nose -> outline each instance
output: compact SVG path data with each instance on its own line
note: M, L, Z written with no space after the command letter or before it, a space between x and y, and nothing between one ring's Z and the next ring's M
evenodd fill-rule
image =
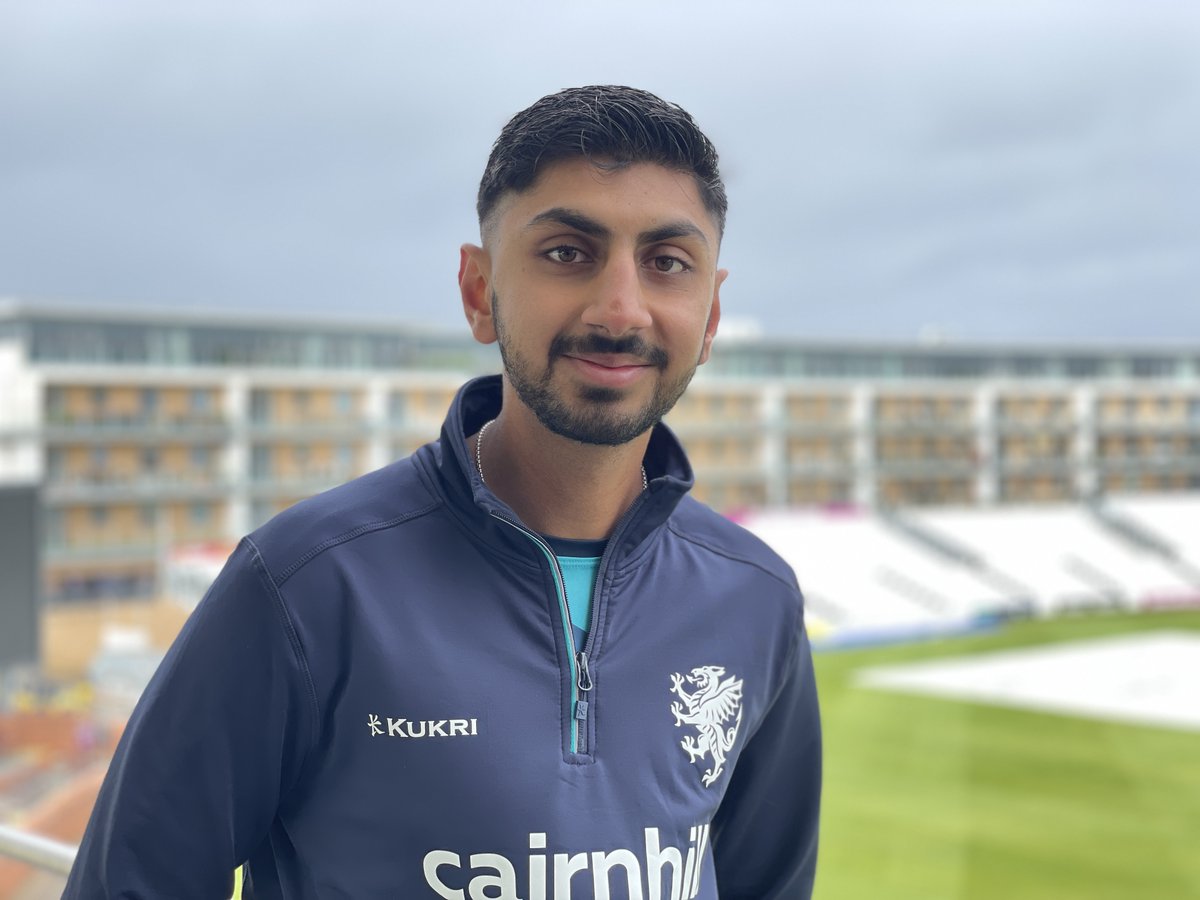
M610 259L592 282L593 295L583 314L583 322L590 327L602 329L612 336L616 337L649 327L652 322L638 264L634 259Z

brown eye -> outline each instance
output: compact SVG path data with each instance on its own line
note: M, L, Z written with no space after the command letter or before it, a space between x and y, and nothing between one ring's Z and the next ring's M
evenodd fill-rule
M554 261L564 263L573 263L579 261L580 252L577 248L566 245L547 250L547 256Z
M677 258L669 256L659 256L654 258L653 263L656 270L661 273L668 274L678 274L686 271L689 267Z

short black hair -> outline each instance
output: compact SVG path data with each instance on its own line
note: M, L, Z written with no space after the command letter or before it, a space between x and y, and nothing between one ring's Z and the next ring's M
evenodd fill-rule
M644 90L612 85L571 88L547 96L513 116L503 128L492 149L478 192L477 210L482 231L500 198L509 191L520 192L532 186L544 166L563 159L580 156L594 160L602 168L617 169L639 162L650 162L694 176L703 203L718 225L718 235L723 234L728 201L719 171L717 151L686 110Z

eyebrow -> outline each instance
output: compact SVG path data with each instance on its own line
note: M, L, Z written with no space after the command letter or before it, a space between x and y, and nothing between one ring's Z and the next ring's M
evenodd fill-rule
M548 222L560 224L578 231L589 236L599 238L606 238L611 236L611 231L600 222L579 211L561 207L554 207L537 215L528 223L527 228Z
M694 224L684 219L667 223L657 228L641 233L638 240L642 243L651 244L682 237L695 237L699 239L707 246L708 241L703 231Z
M554 207L536 215L525 227L529 228L548 222L561 224L588 236L600 239L610 239L613 233L607 226L580 211L561 207ZM692 222L685 220L676 220L638 234L639 244L651 244L682 237L694 237L700 239L707 247L708 239L701 229Z

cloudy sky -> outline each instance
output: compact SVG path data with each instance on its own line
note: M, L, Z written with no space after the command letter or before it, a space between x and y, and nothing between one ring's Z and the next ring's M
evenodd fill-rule
M720 149L732 207L721 261L732 273L722 296L727 320L795 336L907 339L938 334L949 340L1200 340L1200 3L1160 0L909 2L713 2L709 0L613 0L603 3L480 2L92 2L15 0L0 5L0 296L88 303L275 311L456 326L462 321L454 281L459 243L475 239L474 194L491 142L507 117L543 94L571 84L619 82L645 87L690 109Z

